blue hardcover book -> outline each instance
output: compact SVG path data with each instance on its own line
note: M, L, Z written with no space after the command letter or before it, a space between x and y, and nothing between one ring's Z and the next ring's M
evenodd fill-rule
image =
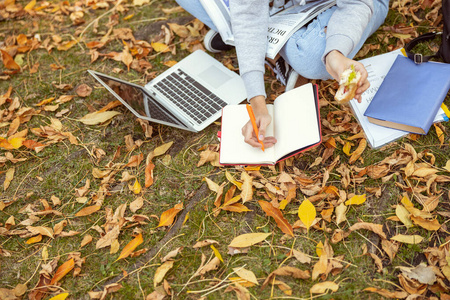
M438 110L445 98L450 88L450 64L431 62L416 64L408 58L399 55L390 69L364 114L370 122L383 126L420 134L427 134L432 124Z

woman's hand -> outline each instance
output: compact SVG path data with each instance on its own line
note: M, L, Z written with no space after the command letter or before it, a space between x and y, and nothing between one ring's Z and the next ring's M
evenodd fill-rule
M267 126L269 125L272 119L267 110L264 96L257 96L249 100L251 104L255 117L256 123L259 133L259 139L264 143L264 147L267 148L272 147L276 143L276 139L273 137L266 137L265 135ZM242 129L242 134L246 143L250 144L251 146L261 148L262 146L258 141L252 125L251 120L244 125Z
M326 68L329 73L333 78L339 82L341 73L352 65L354 65L355 69L361 73L361 80L359 81L358 88L356 92L355 99L360 103L362 99L361 96L371 85L367 79L368 75L367 71L362 64L354 60L347 58L343 54L336 50L334 50L327 54L325 59L326 63Z

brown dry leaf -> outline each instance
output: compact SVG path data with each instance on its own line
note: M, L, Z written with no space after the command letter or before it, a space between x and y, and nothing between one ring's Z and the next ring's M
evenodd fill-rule
M145 187L147 188L151 186L154 182L153 169L154 171L155 166L151 161L146 165L145 172Z
M155 287L161 282L162 282L166 274L173 266L175 261L166 261L160 266L156 269L153 282Z
M75 40L71 40L71 41L64 42L56 47L60 51L66 51L68 50L78 43L79 42Z
M417 169L412 173L412 176L423 177L424 177L437 173L439 170L432 168L426 167L422 167Z
M250 233L246 234L243 234L234 238L229 245L229 247L238 248L242 248L249 247L253 245L261 242L265 240L272 233Z
M134 213L142 207L144 203L144 199L141 197L139 197L134 200L134 201L130 203L130 210Z
M347 206L343 203L342 203L338 206L337 206L335 210L336 214L336 224L338 225L342 222L346 221L347 220L346 218Z
M87 234L83 237L83 239L81 243L80 248L81 248L90 243L90 241L91 243L93 239L91 235Z
M90 95L92 91L92 88L88 85L86 84L82 84L78 86L75 91L78 96L84 98Z
M376 293L382 296L387 298L398 299L403 299L407 297L408 295L408 293L404 291L395 291L393 292L385 289L381 289L372 287L370 287L363 290L364 291L369 292Z
M55 275L53 277L50 282L50 285L54 285L56 283L61 279L69 272L74 268L75 264L73 257L60 266L56 271Z
M10 70L19 70L21 69L19 65L15 62L12 56L5 51L0 49L2 60L5 67L6 68Z
M411 294L416 294L420 295L425 293L428 289L428 285L427 284L423 284L414 279L410 279L402 274L398 275L399 282L403 289L407 292Z
M277 225L281 230L283 232L293 237L294 236L292 227L289 223L284 217L282 213L279 209L274 207L271 203L264 200L259 200L258 202L261 207L267 215L272 217L274 218Z
M299 262L309 264L311 263L311 258L309 256L302 252L294 249L292 250L292 254Z
M227 292L234 291L238 300L251 300L250 293L243 285L238 282L235 282L234 286L231 286L231 285L226 288L224 292L226 293Z
M177 35L182 38L187 38L189 35L189 30L184 26L174 23L168 23L169 28Z
M173 222L177 214L183 209L183 205L182 203L178 203L172 208L162 213L161 218L160 216L160 221L157 227L168 226L172 225Z
M304 271L300 269L294 267L288 266L283 266L270 273L269 275L263 283L261 288L264 288L268 283L272 282L274 276L287 276L292 277L298 279L308 279L312 276L310 276L310 272L308 270Z
M198 275L203 275L210 271L216 270L219 266L220 264L220 260L219 258L215 256L212 260L201 268L198 273L200 274Z
M349 228L350 233L351 232L355 230L364 229L369 230L375 233L384 239L387 239L386 235L383 231L383 225L379 224L370 223L364 222L360 222L353 225Z
M128 257L136 248L138 246L143 243L143 237L141 233L139 233L136 237L127 244L122 251L119 256L116 260L117 261L124 258Z
M326 252L324 251L320 254L319 261L314 265L312 273L312 277L311 277L313 281L317 279L321 274L325 274L327 272L328 266L328 256Z
M361 155L365 149L367 145L367 142L365 138L364 138L362 139L361 139L357 148L352 154L350 158L349 159L349 164L353 164Z
M50 238L54 238L54 236L53 229L48 227L40 226L35 227L31 226L27 226L26 229L33 234L39 234L50 237Z
M243 203L252 200L253 192L252 186L252 182L253 178L246 173L245 171L241 173L241 178L242 184L241 189L241 193L240 195Z
M339 289L339 285L334 282L330 281L324 281L326 282L321 282L316 284L310 288L310 293L313 294L322 294L327 293L328 290L335 292Z
M89 206L82 209L75 214L75 216L79 217L84 216L86 216L96 212L102 207L98 205L91 205L93 206Z
M180 247L176 248L177 249L171 251L165 256L161 259L161 262L165 262L171 260L177 256L183 249L185 247Z
M194 248L199 248L207 246L214 244L215 244L219 245L218 244L220 243L214 240L208 239L205 240L197 242L196 243L193 247Z

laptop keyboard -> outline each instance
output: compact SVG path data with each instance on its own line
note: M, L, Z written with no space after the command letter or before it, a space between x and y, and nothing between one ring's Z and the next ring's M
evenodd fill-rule
M178 69L173 73L156 84L155 88L173 102L177 106L179 107L198 124L200 124L207 119L222 109L227 103L222 100L191 77L181 70Z

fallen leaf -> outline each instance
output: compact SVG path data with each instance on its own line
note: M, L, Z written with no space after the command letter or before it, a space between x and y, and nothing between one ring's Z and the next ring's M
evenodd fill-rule
M98 205L91 205L93 206L89 206L82 209L75 214L75 216L79 217L84 216L86 216L96 212L102 207Z
M346 221L347 220L346 218L347 206L343 203L342 203L338 206L337 206L335 210L336 214L336 224L338 225L342 222Z
M79 97L86 97L90 95L92 91L92 89L89 85L85 84L81 84L78 86L77 87L75 91L76 93Z
M170 50L169 46L168 46L165 44L157 42L152 42L151 45L155 51L160 52L169 52Z
M16 168L9 168L6 172L4 181L3 183L4 191L6 191L10 185L10 184L14 177L15 169Z
M170 147L172 146L173 142L173 141L166 143L154 149L154 155L155 157L158 156L165 154Z
M142 207L144 203L144 199L141 197L139 197L134 200L134 201L130 203L130 210L134 213Z
M202 275L203 275L210 271L216 270L220 264L220 261L218 257L214 257L210 262L205 265L199 270L199 274Z
M63 278L63 277L73 269L75 265L74 259L72 258L71 258L60 266L56 271L55 275L53 277L50 282L50 285L53 285Z
M407 209L403 206L399 204L396 207L396 215L399 219L405 226L407 228L413 227L413 223L411 222L410 215L411 215Z
M349 200L345 201L345 205L359 205L365 202L366 200L366 194L362 194L364 195L356 195L350 198Z
M161 218L160 216L160 221L157 227L168 226L172 225L174 219L179 212L183 209L183 205L182 203L178 203L172 208L162 213Z
M284 217L282 213L279 209L275 207L269 202L263 200L259 200L258 202L267 215L272 217L274 218L277 225L281 230L283 232L293 237L294 236L292 227L289 223Z
M220 253L217 248L214 247L214 245L210 245L210 247L213 251L216 257L220 259L219 260L223 263L224 261Z
M381 289L372 287L370 287L363 290L364 291L376 293L384 297L398 299L403 299L407 297L408 295L408 293L404 291L395 291L393 292L385 289Z
M155 287L162 281L167 273L173 266L175 261L171 260L172 261L167 261L165 262L160 266L156 269L153 281Z
M65 292L66 293L61 293L49 299L50 300L62 300L66 299L69 295L69 293Z
M239 268L233 268L233 270L239 277L255 284L258 285L258 282L256 277L254 273L253 272L242 267L237 267Z
M261 242L265 240L267 237L271 235L271 233L250 233L246 234L243 234L234 238L229 245L229 247L241 248L248 247Z
M39 242L42 240L42 236L40 233L39 235L32 237L25 242L27 244L31 244Z
M423 241L424 238L418 235L406 235L400 234L389 238L392 240L397 241L402 243L413 244L417 244Z
M0 50L3 63L5 67L6 68L10 70L20 70L21 68L7 52L3 50Z
M364 138L362 139L361 139L357 148L352 154L350 158L349 159L349 164L351 164L355 162L361 155L362 153L365 149L367 145L367 142L365 138Z
M431 231L436 231L440 229L441 227L438 220L437 219L429 220L423 218L419 216L417 216L411 215L411 219L414 223L415 224L421 227Z
M339 285L334 282L330 281L324 281L326 282L321 282L316 284L310 288L310 293L313 294L322 294L327 293L328 290L335 292L339 289Z
M205 239L207 240L200 241L196 243L193 247L194 248L199 248L207 246L214 244L218 244L220 243L214 240L209 239Z
M143 237L141 233L139 233L136 237L127 244L122 251L119 256L116 260L117 261L124 258L128 257L136 248L138 246L143 243Z
M107 121L120 114L122 113L115 111L106 111L104 112L96 112L90 113L86 115L79 119L77 120L84 124L89 125L95 125L103 123Z
M307 199L305 199L301 204L298 209L298 215L300 219L306 227L308 231L310 227L313 223L316 217L316 210L313 204Z

